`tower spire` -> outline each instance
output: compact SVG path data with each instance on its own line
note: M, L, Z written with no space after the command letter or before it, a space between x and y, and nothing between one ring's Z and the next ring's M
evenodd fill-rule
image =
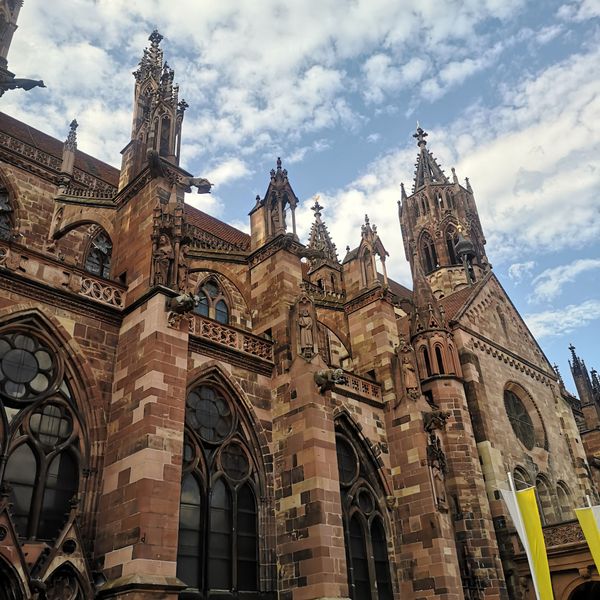
M427 184L448 184L449 181L435 158L427 148L427 142L425 138L429 135L419 124L413 136L417 141L417 145L419 148L419 154L417 159L413 189L413 193Z
M311 228L307 248L320 254L322 256L310 260L310 270L313 271L323 264L327 264L331 266L338 267L339 263L336 246L331 239L328 229L321 218L321 211L323 208L318 201L320 196L316 196L314 205L310 208L314 211L315 219Z

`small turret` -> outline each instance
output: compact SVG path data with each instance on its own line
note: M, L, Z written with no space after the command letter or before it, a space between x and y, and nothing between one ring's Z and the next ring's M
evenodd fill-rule
M61 168L61 185L68 185L72 178L75 158L75 154L77 149L77 137L76 132L78 125L77 121L74 118L70 123L68 136L63 145L62 161Z

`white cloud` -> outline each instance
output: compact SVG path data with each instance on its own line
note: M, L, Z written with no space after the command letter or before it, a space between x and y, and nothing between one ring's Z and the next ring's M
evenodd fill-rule
M514 263L509 266L508 270L508 274L510 278L516 283L521 282L523 278L531 275L532 271L536 264L534 260L521 263Z
M577 1L561 6L559 9L557 15L561 18L567 21L583 21L600 16L600 0L575 0Z
M569 333L579 328L587 326L591 322L600 318L600 300L589 300L577 305L569 305L561 309L544 311L527 315L524 318L535 338L554 337Z
M225 206L221 198L213 194L207 194L185 193L185 203L190 205L212 216L219 218L223 217L224 210Z
M566 284L571 283L582 273L596 269L600 269L600 259L579 259L569 264L551 268L545 270L533 279L533 300L551 300L561 294L563 288Z
M251 171L248 167L245 162L238 158L232 157L224 160L208 171L203 177L205 177L217 187L217 186L226 184L249 175Z
M311 145L299 147L292 151L292 153L286 156L286 164L292 164L302 162L307 154L312 153L318 153L330 148L329 142L325 139L320 139L314 141Z

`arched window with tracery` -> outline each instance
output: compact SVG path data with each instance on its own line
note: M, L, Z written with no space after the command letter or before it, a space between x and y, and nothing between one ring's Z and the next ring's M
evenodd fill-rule
M13 225L13 209L10 200L10 196L7 189L4 187L0 186L0 240L10 240L12 235Z
M449 260L451 265L458 265L461 263L456 252L456 245L458 242L458 233L454 225L450 225L446 230L446 234L445 237Z
M550 485L546 477L542 475L537 475L535 484L541 519L543 525L551 524L557 521Z
M434 243L431 237L427 232L421 237L421 248L422 264L426 274L430 273L436 269L438 265L438 259Z
M185 431L177 567L177 576L201 597L244 598L253 599L259 597L258 524L258 475L254 459L248 444L248 434L231 394L217 377L201 380L189 390L186 402Z
M372 462L360 452L344 426L339 422L336 431L336 444L338 467L343 515L349 595L353 600L392 600L393 594L388 552L387 538L384 525L383 511L378 500L377 483L373 474L369 473L367 465Z
M557 498L559 506L561 520L565 521L574 519L575 515L573 510L571 493L567 485L562 481L557 482Z
M78 492L85 454L84 437L70 383L66 375L67 366L61 352L55 350L50 340L32 327L24 325L0 329L0 364L1 442L7 460L1 476L3 485L8 487L13 508L12 517L19 536L24 539L50 542L56 539L64 526Z
M106 279L110 278L110 274L112 254L112 242L109 236L104 229L98 228L90 241L85 258L84 265L85 270L92 274Z
M211 277L204 282L198 289L197 293L198 299L198 303L194 311L198 314L215 320L223 324L229 324L230 312L227 298L217 278Z

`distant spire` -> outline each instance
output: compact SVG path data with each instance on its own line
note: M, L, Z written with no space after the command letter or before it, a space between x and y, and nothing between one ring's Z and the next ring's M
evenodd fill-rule
M316 196L314 205L311 208L315 215L315 220L312 225L307 248L321 254L321 257L310 260L311 270L315 269L323 264L327 264L338 267L339 263L336 246L332 241L330 235L326 226L321 219L321 210L324 208L318 203L319 196Z
M427 142L425 138L429 135L418 124L416 132L413 136L417 141L417 145L419 148L419 153L417 159L413 188L413 192L427 184L449 183L448 179L437 162L435 158L426 147Z

